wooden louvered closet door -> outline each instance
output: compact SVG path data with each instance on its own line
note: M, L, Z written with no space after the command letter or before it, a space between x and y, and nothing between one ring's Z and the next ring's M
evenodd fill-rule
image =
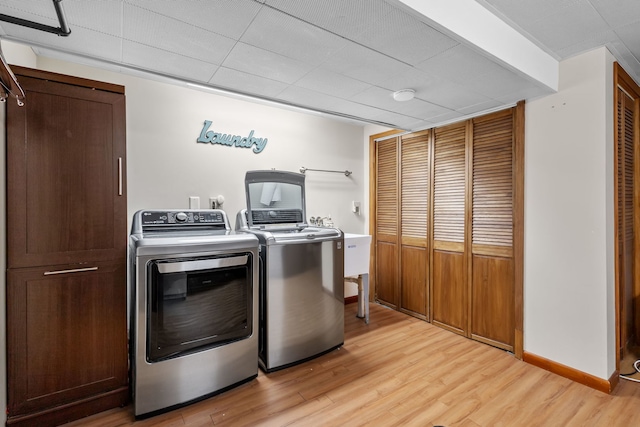
M398 138L393 138L378 142L376 146L376 174L377 178L376 189L376 231L375 236L376 242L376 277L375 281L376 299L382 303L397 308L399 299L398 266L398 161Z
M620 322L620 351L622 355L629 344L635 340L636 344L640 343L639 332L635 320L637 316L635 304L636 291L634 285L634 152L634 124L636 112L636 102L622 89L618 87L617 122L617 204L617 221L618 267Z
M507 110L473 120L472 166L471 265L471 334L473 338L510 351L514 349L515 330L514 299L513 218L514 195L513 188L513 110Z
M429 138L431 132L427 130L403 136L401 140L401 183L401 216L400 291L400 310L421 318L427 319L428 295L428 243L427 232L428 228L429 162Z
M432 278L432 322L455 332L466 335L468 327L468 299L465 251L465 231L466 163L466 148L467 122L434 129L434 148L433 217Z

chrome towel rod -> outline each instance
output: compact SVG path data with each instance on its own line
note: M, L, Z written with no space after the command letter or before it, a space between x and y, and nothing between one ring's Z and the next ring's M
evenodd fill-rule
M300 171L303 175L307 171L317 171L322 172L339 173L343 173L346 177L350 176L353 172L346 170L342 171L332 170L316 169L312 169L304 167L300 167Z

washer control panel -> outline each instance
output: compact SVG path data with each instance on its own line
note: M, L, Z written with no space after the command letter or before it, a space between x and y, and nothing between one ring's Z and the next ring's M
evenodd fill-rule
M141 218L143 226L161 226L165 225L170 226L183 225L187 226L192 225L227 225L226 220L226 216L222 210L199 210L197 211L146 211L142 212Z

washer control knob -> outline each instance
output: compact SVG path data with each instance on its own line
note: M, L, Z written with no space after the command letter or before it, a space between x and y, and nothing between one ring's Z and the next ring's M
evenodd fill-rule
M268 214L271 218L275 218L277 217L277 213L275 211L271 210L271 212L270 210Z
M176 222L185 222L188 218L187 214L183 212L180 212L176 214L175 217Z

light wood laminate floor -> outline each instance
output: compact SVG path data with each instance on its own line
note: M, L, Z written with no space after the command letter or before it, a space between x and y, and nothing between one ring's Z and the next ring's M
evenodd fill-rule
M255 380L219 395L186 407L135 423L130 406L112 410L69 424L69 426L301 426L523 426L640 426L640 384L622 380L610 396L518 360L508 353L454 334L422 321L375 304L371 305L371 321L369 325L355 317L357 304L345 305L345 343L342 348L309 362L267 375L261 372Z

